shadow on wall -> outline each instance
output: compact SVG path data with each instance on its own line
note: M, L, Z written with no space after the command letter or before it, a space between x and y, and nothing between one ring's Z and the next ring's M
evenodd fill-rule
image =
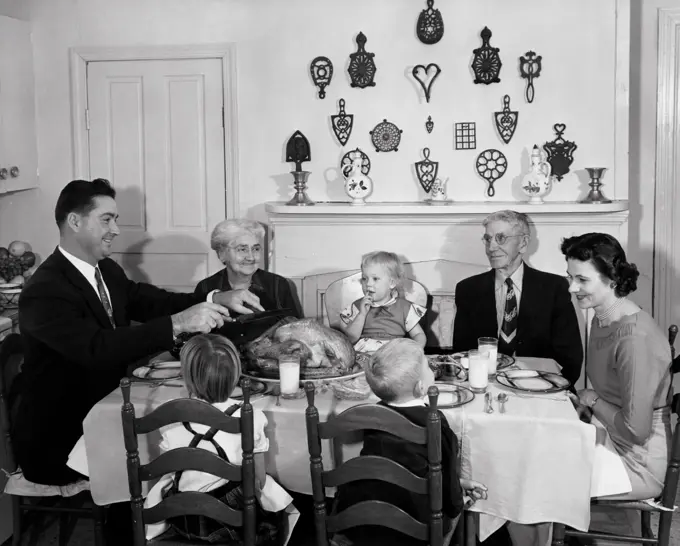
M637 283L637 290L629 295L630 299L651 315L654 313L654 281L646 272L652 269L645 267L645 264L654 264L654 252L653 248L647 247L642 248L638 247L635 253L630 253L626 248L626 256L628 261L635 263L640 273ZM665 317L656 317L661 328L667 328L670 324L664 325ZM667 267L672 269L671 277L676 278L677 274L672 265L667 262ZM671 312L671 321L680 321L680 313L676 313L675 317ZM629 241L628 248L632 246Z
M192 290L200 280L207 276L207 256L212 250L195 237L181 232L173 232L154 237L145 231L141 221L135 225L133 219L142 218L145 210L144 201L146 197L138 188L121 188L117 193L116 200L118 205L120 234L114 243L114 258L132 281L154 284L163 287L182 287L183 291Z
M133 281L153 284L163 287L176 287L180 286L192 291L199 282L208 276L207 271L207 254L213 251L208 247L200 243L196 238L180 233L174 233L151 238L148 238L121 248L117 248L116 253L120 255L117 260L128 276ZM193 248L192 254L176 254L168 253L167 249L178 248ZM153 283L152 276L156 279Z

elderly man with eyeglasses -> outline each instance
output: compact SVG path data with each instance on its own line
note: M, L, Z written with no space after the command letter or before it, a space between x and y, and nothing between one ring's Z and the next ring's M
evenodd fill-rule
M490 271L466 279L457 284L455 295L456 311L453 338L453 350L458 351L477 349L479 337L498 337L498 352L510 355L533 357L552 358L562 367L562 374L573 384L580 377L584 353L576 313L568 289L568 283L564 277L530 268L523 259L530 242L529 218L524 214L509 210L494 212L483 221L485 232L482 238L491 267Z

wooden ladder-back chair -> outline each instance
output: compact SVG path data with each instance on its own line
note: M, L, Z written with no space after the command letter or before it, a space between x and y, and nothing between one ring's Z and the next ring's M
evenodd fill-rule
M244 546L254 546L256 537L256 516L253 407L250 403L250 381L244 378L241 383L244 396L239 418L228 416L210 404L201 400L184 398L166 402L147 415L136 418L134 405L130 401L130 378L123 378L120 383L124 401L122 408L123 431L127 456L127 465L132 511L134 546L146 546L145 525L160 522L172 517L187 515L204 516L231 526L244 527ZM170 424L185 422L199 424L228 433L241 435L243 452L242 466L238 466L226 461L216 454L202 448L184 447L173 449L163 453L145 465L140 463L137 438L139 434L147 434ZM192 491L180 492L164 499L158 504L149 508L143 508L142 482L156 479L168 474L184 470L194 470L208 473L231 482L241 482L244 500L244 511L236 511L210 494ZM162 537L152 542L162 542Z
M672 403L672 412L679 417L673 432L671 444L671 451L662 492L657 505L650 504L640 501L593 500L592 505L641 511L641 523L642 537L593 532L584 532L565 527L563 524L554 524L552 546L563 546L565 537L580 537L594 540L663 546L670 546L670 532L676 495L680 478L680 393L674 395ZM674 344L679 328L675 325L671 325L668 331L668 339L670 344L673 361L672 373L676 373ZM659 528L658 535L656 538L651 528L651 513L659 513Z
M22 518L24 512L39 512L60 514L59 529L59 545L64 546L68 543L69 535L68 514L94 519L94 540L96 546L104 546L105 542L103 529L105 509L94 504L89 492L89 481L83 480L64 486L53 486L34 483L26 479L16 463L11 437L11 411L8 406L7 397L13 382L20 370L23 360L23 350L20 335L12 332L0 343L0 424L6 457L6 467L1 470L9 477L3 491L12 498L13 528L12 546L18 546L22 540L23 523ZM50 499L50 505L42 502Z
M324 423L319 423L319 413L314 404L315 386L309 382L305 386L308 403L306 421L312 485L317 546L329 546L328 534L363 525L377 525L395 530L421 541L428 541L431 546L442 546L443 540L441 446L441 425L437 406L438 390L435 386L428 389L429 413L426 427L419 427L391 408L372 404L362 404L349 408L336 417ZM332 470L323 471L321 440L342 437L352 431L377 430L389 433L416 444L427 445L429 473L426 478L418 477L401 465L385 457L373 456L361 456L348 460ZM363 501L330 516L326 514L325 488L338 486L361 480L377 480L394 484L416 494L428 494L431 516L427 524L419 521L396 506L382 501Z

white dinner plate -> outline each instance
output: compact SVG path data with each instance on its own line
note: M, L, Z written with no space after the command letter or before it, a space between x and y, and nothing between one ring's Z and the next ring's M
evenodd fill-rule
M555 373L531 370L508 370L497 373L496 379L498 383L512 389L526 392L539 393L553 393L565 390L570 387L570 382L565 378L559 374Z

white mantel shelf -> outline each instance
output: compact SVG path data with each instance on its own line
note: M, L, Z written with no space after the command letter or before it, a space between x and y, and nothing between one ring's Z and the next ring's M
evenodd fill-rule
M266 202L266 210L271 228L268 232L271 252L271 270L284 276L302 277L315 273L357 269L363 254L381 248L396 252L406 261L413 262L441 259L479 265L488 264L481 241L483 217L493 212L506 209L527 213L533 225L533 235L530 250L531 265L562 275L564 271L564 258L560 250L561 241L565 237L592 231L605 232L617 237L624 246L627 238L628 200L618 200L611 203L601 205L551 201L538 205L514 201L454 202L436 207L423 202L370 202L362 206L354 206L346 202L319 202L312 206L288 206L283 202Z
M398 219L421 220L436 222L457 217L487 215L498 210L509 209L529 214L532 218L539 216L569 217L573 216L581 218L592 215L603 215L626 218L628 213L628 200L617 200L607 204L586 204L575 202L547 202L537 205L514 201L510 202L491 201L481 202L451 202L444 205L430 205L424 202L370 202L365 205L356 206L345 202L318 202L312 206L289 206L282 202L266 202L266 209L272 223L286 223L295 219L312 221L324 218L330 221L353 218L358 221L370 218L374 221L386 221Z

